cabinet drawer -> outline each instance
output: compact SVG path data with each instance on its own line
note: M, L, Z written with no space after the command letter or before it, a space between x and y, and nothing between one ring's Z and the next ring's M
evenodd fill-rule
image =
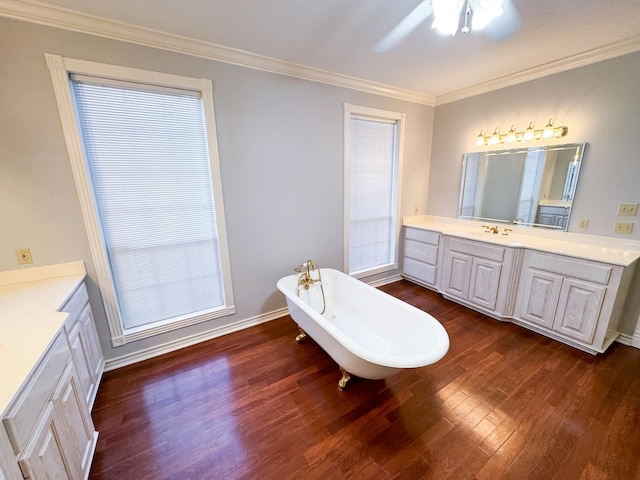
M79 316L82 310L88 301L88 294L84 282L82 282L75 291L65 304L58 310L69 314L70 324L74 323Z
M451 251L458 252L477 257L483 258L497 262L502 262L505 254L505 248L500 246L492 245L481 242L469 241L453 237L450 237L448 249Z
M574 259L552 255L533 252L527 252L525 260L529 266L542 270L553 273L573 278L597 283L605 285L608 284L612 269L610 266L580 259Z
M440 233L427 230L412 228L406 228L405 233L405 239L415 240L420 242L429 244L434 245L439 245L440 239Z
M436 273L437 269L436 266L430 265L408 258L406 258L404 262L404 274L415 278L431 285L434 285L436 280Z
M438 247L436 246L427 244L407 239L405 242L405 257L407 257L424 262L431 265L437 265Z
M59 333L49 350L27 382L20 394L15 400L3 419L4 425L16 454L20 452L26 443L30 433L46 402L50 399L53 389L61 375L70 355L65 336Z

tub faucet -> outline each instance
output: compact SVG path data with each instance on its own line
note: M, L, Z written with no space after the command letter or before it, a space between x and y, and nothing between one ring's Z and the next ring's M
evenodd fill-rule
M297 284L297 295L300 296L300 289L308 290L310 286L314 285L317 282L320 286L320 290L322 295L323 305L322 311L319 313L323 315L326 309L326 300L323 287L320 269L318 265L310 259L308 261L300 265L294 269L295 272L300 273ZM312 272L317 271L317 278L312 278Z
M311 260L308 261L300 265L293 270L300 274L298 281L298 289L303 288L306 290L313 284L321 281L320 274L320 270L317 264ZM316 270L318 271L318 278L312 278L311 273Z

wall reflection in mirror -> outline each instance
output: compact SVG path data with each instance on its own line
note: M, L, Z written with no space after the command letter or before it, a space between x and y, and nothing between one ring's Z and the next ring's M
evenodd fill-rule
M463 157L459 211L458 218L503 222L567 230L571 210L586 143L563 144L565 145L540 146L507 150L466 153Z

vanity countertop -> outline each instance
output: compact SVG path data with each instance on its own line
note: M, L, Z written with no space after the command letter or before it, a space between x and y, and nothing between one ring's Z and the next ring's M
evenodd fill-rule
M4 272L0 273L0 413L4 412L13 398L55 338L67 317L66 313L58 311L85 278L86 273L83 261L72 263Z
M529 227L522 227L507 225L498 225L500 234L486 233L482 225L495 225L491 223L423 215L414 217L406 217L402 220L404 226L436 231L451 236L507 246L514 248L526 248L550 253L554 253L617 265L628 266L640 258L640 241L620 240L613 238L538 229L534 231ZM502 234L505 227L513 230L506 235Z

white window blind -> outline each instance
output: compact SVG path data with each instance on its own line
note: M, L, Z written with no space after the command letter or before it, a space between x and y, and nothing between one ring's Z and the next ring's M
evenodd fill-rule
M396 164L396 122L351 116L350 121L349 188L349 273L355 274L393 263L395 258L396 209Z
M122 323L125 329L204 314L224 307L225 297L221 266L205 119L201 97L164 89L148 89L138 86L100 84L72 78L72 87L96 204L116 293Z

